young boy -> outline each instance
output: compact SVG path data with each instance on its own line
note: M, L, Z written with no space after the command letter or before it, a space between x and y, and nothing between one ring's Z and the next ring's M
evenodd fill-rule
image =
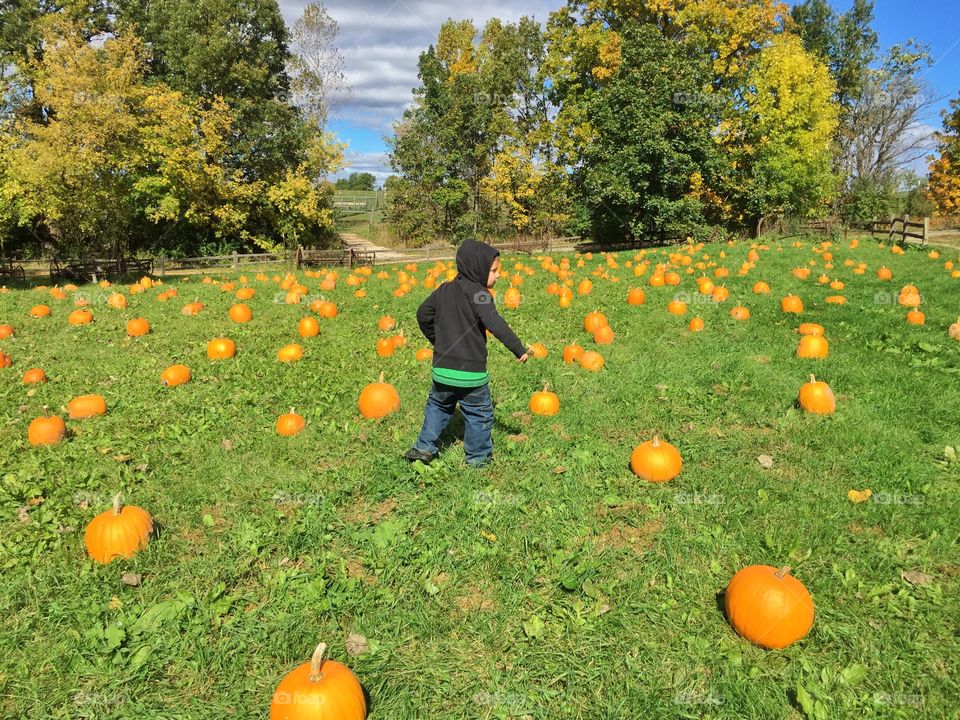
M487 329L522 362L528 361L527 349L496 310L490 290L498 279L500 266L499 251L484 243L467 239L459 248L456 257L458 275L453 281L441 284L418 308L417 319L424 336L434 345L433 383L428 396L423 426L417 441L403 456L410 461L431 462L436 456L438 439L450 420L458 403L465 421L464 444L467 464L478 467L488 464L492 457L493 409L486 366L487 350L485 333Z

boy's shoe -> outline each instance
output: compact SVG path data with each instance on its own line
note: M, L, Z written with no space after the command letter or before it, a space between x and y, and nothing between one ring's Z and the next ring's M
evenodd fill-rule
M468 467L479 469L489 466L493 462L493 458L494 457L490 456L480 461L472 462L467 462Z
M412 448L405 452L403 457L407 460L411 462L419 461L427 465L428 465L435 459L435 455L425 451L420 450L416 448Z

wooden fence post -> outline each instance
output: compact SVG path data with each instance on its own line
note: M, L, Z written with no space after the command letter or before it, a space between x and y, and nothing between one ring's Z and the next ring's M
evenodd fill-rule
M891 216L890 220L888 236L888 242L892 243L893 239L895 224L895 220L896 220L895 216Z
M922 245L926 246L928 240L929 228L929 217L924 217L923 228L923 234Z
M901 245L905 246L907 242L908 225L910 220L910 215L905 213L903 219L903 224L901 234Z
M157 266L156 271L157 275L161 278L165 276L165 258L161 257L157 259Z

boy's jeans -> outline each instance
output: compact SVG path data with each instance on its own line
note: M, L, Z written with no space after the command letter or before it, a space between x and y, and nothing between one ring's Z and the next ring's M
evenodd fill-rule
M451 419L458 402L465 421L464 444L467 464L480 465L492 457L493 444L492 440L493 410L489 384L473 388L461 388L433 382L428 396L423 427L413 448L433 454L438 452L437 441Z

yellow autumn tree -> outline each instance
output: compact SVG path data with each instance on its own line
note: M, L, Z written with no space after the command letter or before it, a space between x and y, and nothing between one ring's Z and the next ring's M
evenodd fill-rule
M953 99L950 104L950 109L944 112L944 130L936 135L938 145L939 157L932 160L930 167L929 193L939 212L948 215L960 213L960 99Z
M835 85L827 67L805 50L800 39L789 33L783 33L762 51L748 77L743 111L722 124L715 136L730 161L731 192L738 200L735 204L752 227L764 214L810 215L824 210L836 187L836 179L832 171L832 140L837 127L839 110L833 99Z

